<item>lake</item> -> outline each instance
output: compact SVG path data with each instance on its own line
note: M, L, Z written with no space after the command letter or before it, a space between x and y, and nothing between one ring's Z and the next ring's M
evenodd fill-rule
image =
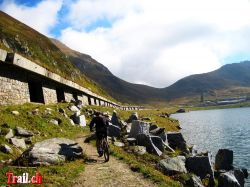
M230 149L234 151L234 166L239 167L246 167L250 172L250 108L235 108L233 109L204 110L202 111L193 111L185 113L175 114L171 115L172 118L178 119L182 128L181 131L188 144L195 145L202 151L208 151L212 153L214 159L215 155L219 149L224 148ZM250 186L250 179L247 179L247 184L244 186Z

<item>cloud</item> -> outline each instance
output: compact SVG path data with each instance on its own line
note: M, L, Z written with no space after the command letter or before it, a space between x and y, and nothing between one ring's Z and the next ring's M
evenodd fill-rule
M48 35L50 35L50 30L54 27L57 22L57 14L60 9L61 9L62 5L62 0L55 0L53 1L49 0L45 0L40 2L34 6L32 7L24 5L18 4L15 1L11 0L4 0L0 7L0 9L15 18L35 29L43 34Z
M53 1L45 0L39 3L34 7L29 7L22 5L18 5L12 1L5 0L2 5L1 9L45 34L49 34L51 29L56 25L57 21L63 20L67 23L67 27L60 31L58 39L73 49L90 55L101 63L108 67L114 74L130 82L147 84L158 87L164 87L173 83L179 79L192 74L202 73L214 70L220 67L226 60L233 62L232 60L246 60L244 54L248 54L250 47L249 40L250 24L249 20L250 14L250 4L249 0L243 0L239 1L235 0L212 0L208 1L202 0L153 0L57 0ZM60 19L57 18L58 14L62 9L66 10Z

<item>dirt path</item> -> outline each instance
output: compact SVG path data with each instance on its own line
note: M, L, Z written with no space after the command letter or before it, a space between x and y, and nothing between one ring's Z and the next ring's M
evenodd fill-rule
M85 170L80 176L75 183L74 187L118 187L116 186L123 187L136 187L141 186L146 187L151 187L156 186L150 181L146 179L139 173L131 171L129 167L124 163L111 156L109 162L105 163L103 157L101 158L98 157L95 147L89 144L83 143L83 137L76 140L83 148L84 152L91 161L86 164Z

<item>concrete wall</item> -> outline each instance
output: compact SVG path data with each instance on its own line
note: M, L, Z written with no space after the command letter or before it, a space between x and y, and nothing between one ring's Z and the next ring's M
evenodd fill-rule
M56 90L52 88L50 88L47 86L43 86L42 90L43 89L44 100L45 104L53 103L57 103L57 97Z

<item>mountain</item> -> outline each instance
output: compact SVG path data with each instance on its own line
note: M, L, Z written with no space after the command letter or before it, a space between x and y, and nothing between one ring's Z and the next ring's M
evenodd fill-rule
M171 100L172 99L191 96L198 95L202 93L207 93L211 95L216 92L219 93L219 97L231 97L249 94L250 86L250 61L244 61L239 63L228 64L223 66L217 70L208 73L193 75L184 78L178 81L172 85L164 89L167 98Z
M96 82L113 97L118 100L127 103L136 103L140 104L153 103L157 103L167 101L164 97L164 93L161 89L155 88L149 86L137 84L133 84L125 81L117 77L110 72L106 67L95 60L91 56L84 54L80 53L76 51L72 50L63 44L59 40L51 39L55 45L63 51L69 58L72 63L79 68L82 73Z
M69 48L60 42L54 39L50 39L24 24L4 13L0 11L0 47L10 52L16 52L44 67L66 78L86 87L95 92L109 98L113 98L124 103L149 104L165 104L169 102L179 103L194 102L199 101L200 96L203 95L210 98L215 97L232 97L246 95L250 93L250 61L245 61L240 63L228 64L223 66L217 70L207 73L188 76L165 88L156 88L144 85L129 83L115 76L104 66L95 60L90 55L80 53Z
M80 72L78 68L73 64L72 64L68 58L57 46L53 44L49 38L45 36L28 26L13 18L0 10L0 48L7 50L9 52L16 52L33 61L45 68L51 71L60 75L65 78L73 81L91 90L96 93L104 96L107 98L112 99L106 92L99 87L96 83Z
M71 62L75 65L87 76L96 82L113 97L124 102L143 103L159 103L161 102L166 103L172 101L199 101L201 93L205 93L211 97L215 95L218 97L231 97L245 95L250 93L250 61L245 61L240 63L228 64L223 66L217 70L207 73L192 75L184 78L180 80L168 87L160 89L138 84L133 84L125 81L113 75L106 67L99 63L90 56L85 54L80 53L69 48L57 40L52 39L55 45L68 55Z

